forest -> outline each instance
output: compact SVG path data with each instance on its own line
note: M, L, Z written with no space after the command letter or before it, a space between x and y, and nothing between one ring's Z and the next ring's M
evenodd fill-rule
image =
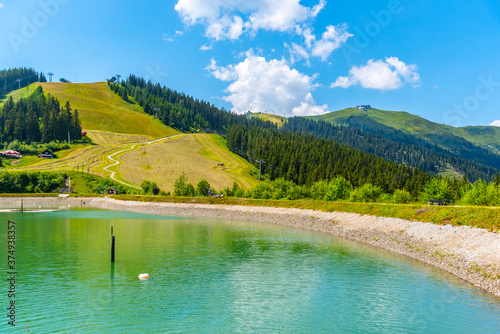
M14 90L16 90L20 87L22 88L27 86L35 82L47 82L46 78L44 74L36 72L34 69L22 68L16 68L14 69L0 70L0 97L5 95ZM20 82L16 81L20 78Z
M424 185L431 177L429 173L371 155L338 143L332 140L317 138L311 135L305 135L255 127L245 127L241 125L231 125L227 132L227 145L230 150L245 157L256 166L260 166L258 161L263 161L262 170L272 179L283 178L298 185L310 185L320 180L330 180L340 176L346 179L355 187L368 183L380 187L384 193L392 193L397 189L405 189L416 197L422 190Z
M480 158L462 158L436 146L421 141L418 145L404 142L398 142L387 139L381 135L353 127L341 126L334 125L321 120L315 121L300 117L288 118L279 131L292 132L302 134L309 134L319 138L331 139L337 142L392 161L415 167L434 174L450 165L455 169L466 174L470 180L475 181L481 179L491 182L500 168L500 156L483 149L477 148L481 150ZM409 138L406 142L412 142Z
M120 84L116 84L108 81L111 89L125 100L130 96L142 107L147 114L154 115L158 112L158 117L164 124L184 132L194 132L201 130L208 132L213 132L224 133L230 124L242 124L246 126L258 126L264 128L275 128L275 124L258 119L245 117L241 115L234 114L224 109L220 109L207 102L196 99L183 93L180 93L172 89L148 82L141 78L132 75L125 81Z
M22 142L30 143L39 142L46 143L57 140L62 141L67 141L69 132L72 141L81 139L81 126L77 109L73 113L68 101L62 108L58 99L49 94L46 96L43 91L42 87L38 87L28 98L22 98L15 102L11 97L8 98L0 111L0 142L11 142L15 140Z

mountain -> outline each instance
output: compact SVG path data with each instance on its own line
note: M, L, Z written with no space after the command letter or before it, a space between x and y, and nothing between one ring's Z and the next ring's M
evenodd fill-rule
M144 108L138 104L132 96L128 96L126 101L111 90L107 83L41 83L37 82L19 90L11 91L7 95L17 102L29 96L41 86L45 94L57 98L61 104L69 103L73 112L77 109L81 122L81 126L92 140L93 144L72 144L70 149L56 152L59 158L46 160L28 154L14 165L7 166L6 170L49 171L73 171L78 170L105 177L115 172L114 178L128 185L139 187L144 180L155 181L164 191L172 191L175 180L184 172L189 182L195 184L204 178L217 189L231 187L234 181L244 189L254 186L258 181L254 176L255 168L247 161L227 149L224 138L215 134L184 134L164 124L153 116L144 112ZM114 163L108 157L112 153L118 164L103 170ZM0 103L0 117L4 110Z
M78 110L83 129L93 135L94 130L115 133L143 136L150 140L165 137L171 135L178 134L179 132L163 124L144 112L142 107L140 106L131 98L127 102L112 92L109 88L106 83L39 83L33 85L41 85L45 92L55 96L62 101L69 101L72 108Z
M395 112L377 109L359 110L356 108L349 108L322 115L307 117L314 120L320 119L338 125L345 125L362 129L372 132L380 134L391 140L411 142L413 140L420 141L440 147L453 153L460 154L470 150L474 150L478 147L500 154L500 128L491 126L482 126L457 128L443 124L435 123L418 116L402 111Z

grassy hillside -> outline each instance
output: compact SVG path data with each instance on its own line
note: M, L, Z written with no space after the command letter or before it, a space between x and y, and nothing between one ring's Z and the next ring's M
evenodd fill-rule
M173 190L173 184L183 171L188 175L189 182L195 184L202 179L208 180L216 190L231 186L235 180L243 189L254 186L257 182L249 173L254 167L242 158L232 153L228 150L222 137L215 135L183 135L148 144L143 143L156 139L177 135L179 132L162 124L144 112L140 106L133 101L125 102L108 88L107 83L77 84L49 83L35 83L31 87L10 93L14 97L25 96L39 85L43 87L44 91L57 97L63 105L68 100L73 109L78 109L83 128L93 140L94 145L74 145L71 149L58 152L58 158L50 160L41 159L34 156L27 156L7 168L11 170L70 171L81 170L84 165L84 171L105 177L111 173L103 168L114 163L107 157L116 152L123 152L113 156L121 163L108 169L116 172L115 179L138 186L145 180L155 181L163 190ZM224 165L218 166L221 161Z
M500 152L500 127L492 126L468 126L470 127L454 128L453 130L455 134L459 135L472 142L478 145L484 146L496 152Z
M161 189L171 191L175 181L184 171L189 182L195 185L202 179L206 179L215 189L220 190L226 187L230 187L234 181L244 188L248 188L255 185L258 181L251 177L249 173L254 167L242 158L232 153L226 148L224 139L217 135L198 134L194 135L181 135L148 145L138 145L136 149L114 157L122 162L115 169L119 178L129 181L138 186L145 180L155 181ZM223 167L219 165L222 161Z
M278 127L284 123L282 122L286 122L286 117L283 117L278 115L266 113L248 113L244 115L249 118L258 118L267 121L269 121L278 125Z
M131 102L126 102L110 90L106 83L92 83L88 84L68 83L38 83L43 87L44 91L57 97L63 105L66 101L70 102L72 109L78 109L83 129L87 131L90 130L97 130L109 132L140 135L155 139L172 135L178 133L177 131L164 125L159 121L155 119L143 112L142 108L131 99Z
M12 96L12 97L15 101L22 97L26 97L30 95L36 88L39 84L40 83L34 83L30 85L19 90L12 91L6 95L0 95L0 108L8 98Z
M382 134L390 138L397 135L399 131L419 138L425 141L443 148L452 150L456 147L464 145L464 143L469 142L498 153L500 149L500 128L490 126L488 127L473 127L457 128L442 124L435 123L415 115L405 112L396 112L374 109L363 111L353 108L345 109L319 116L307 117L314 120L320 119L338 125L344 125L362 128Z

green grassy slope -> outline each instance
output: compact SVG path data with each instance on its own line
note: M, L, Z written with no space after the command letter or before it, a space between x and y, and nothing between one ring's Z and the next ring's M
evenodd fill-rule
M461 136L466 139L478 145L487 147L496 152L500 152L500 127L492 126L469 126L471 127L453 128L454 133Z
M225 187L231 187L234 181L246 190L259 182L250 175L250 170L255 169L250 163L228 150L224 139L217 135L198 134L177 136L150 144L142 145L149 140L176 135L180 132L162 124L151 116L144 113L141 107L133 102L127 103L111 91L105 83L79 84L45 83L35 83L30 88L31 92L40 84L44 91L57 97L63 105L68 100L73 109L78 109L83 128L93 140L94 145L72 145L71 149L58 152L58 158L46 160L32 156L26 156L7 169L14 171L28 170L33 171L75 171L85 165L85 172L105 177L111 173L103 168L114 163L106 157L113 153L133 148L113 157L121 163L110 168L119 180L139 186L145 180L155 181L163 190L173 190L173 184L184 170L193 185L202 179L208 180L215 189L221 190ZM28 89L11 92L14 97L27 96ZM217 164L223 161L223 167Z
M12 91L4 96L0 96L0 107L2 106L7 99L8 99L11 95L14 100L15 101L19 99L20 98L29 96L36 88L39 84L40 83L34 83L30 85L19 90Z
M249 118L259 118L266 121L269 121L278 125L278 127L282 125L286 121L286 117L283 117L278 115L267 113L248 113L244 115Z
M82 84L70 83L44 83L40 84L43 88L45 93L49 93L57 97L63 105L66 101L70 102L72 109L78 109L83 130L97 130L118 133L141 135L156 139L176 134L178 131L164 125L159 121L143 112L142 108L131 99L130 103L124 101L110 90L106 83L99 83Z
M473 127L457 128L442 124L435 123L415 115L405 112L396 112L374 109L363 111L353 108L349 108L319 116L306 117L315 120L323 120L338 125L344 125L358 127L373 131L390 136L398 131L415 136L428 142L439 146L443 148L449 149L456 145L462 145L464 140L498 153L500 149L500 128L490 126L488 127Z

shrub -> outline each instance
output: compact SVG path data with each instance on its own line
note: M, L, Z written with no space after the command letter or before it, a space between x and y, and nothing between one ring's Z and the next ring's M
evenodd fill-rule
M310 193L309 189L305 186L303 186L293 185L290 189L288 194L286 198L288 200L294 200L308 198L310 197Z
M462 197L462 203L470 205L500 205L500 189L493 183L488 184L481 180L477 180L473 185L468 187L463 190Z
M93 192L98 193L103 193L107 190L111 188L116 189L118 194L124 194L129 192L128 188L121 184L115 181L108 177L104 179L96 180L92 178L86 178L85 182L88 188L92 189Z
M4 172L0 174L0 192L5 193L22 193L45 192L50 192L58 188L62 188L64 184L64 176L62 173L44 172L14 172L12 173Z
M199 181L196 188L197 195L202 196L208 196L208 193L211 187L210 183L207 180L203 179Z
M141 183L141 187L143 190L145 195L146 194L152 194L153 192L153 188L157 187L157 185L155 182L147 180L145 180Z
M451 200L454 199L452 194L452 190L449 183L448 179L438 178L434 178L427 182L424 188L421 198L424 202L430 199L434 199L438 200L447 199Z
M329 182L326 194L325 194L323 199L327 201L332 201L344 199L348 199L353 188L351 183L343 177L339 176Z
M368 183L366 185L365 183L362 187L354 189L350 194L350 201L357 202L376 202L377 200L383 192L381 188L377 186L373 186L372 184Z
M32 144L28 144L22 143L17 140L8 143L4 143L4 147L17 151L24 154L36 154L40 153L46 149L48 149L53 152L61 150L71 148L66 142L59 143L58 141L54 142L53 141L48 143L42 144L34 142Z
M311 186L310 193L311 198L317 200L321 200L325 199L325 195L326 195L329 189L329 186L328 181L324 180L319 180L321 181L316 182Z
M398 190L395 190L392 196L392 201L397 204L406 204L412 201L412 197L410 193L409 192L405 190L401 190L397 189Z
M187 183L188 179L184 172L183 171L179 178L175 181L174 186L174 196L194 196L195 194L195 190L193 185L189 183Z

